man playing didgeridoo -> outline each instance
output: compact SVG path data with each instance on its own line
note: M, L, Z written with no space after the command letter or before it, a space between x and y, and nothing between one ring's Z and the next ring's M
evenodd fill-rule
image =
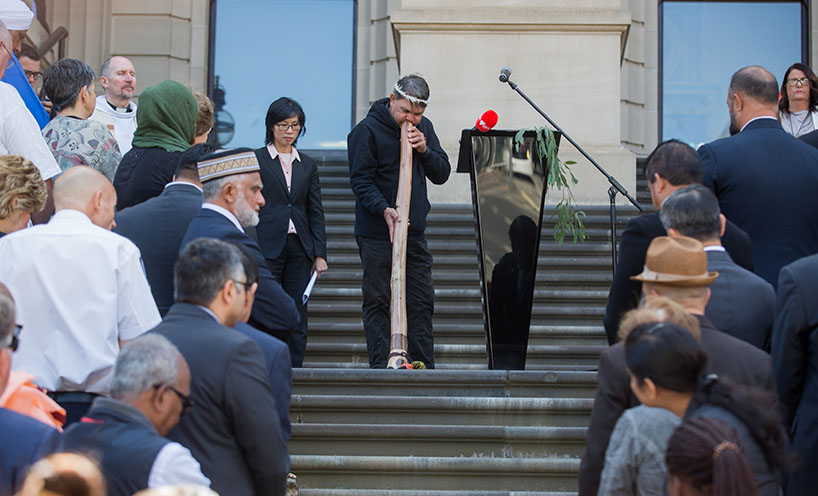
M422 361L427 368L434 368L434 343L432 331L432 317L434 306L434 289L431 275L432 257L425 238L426 218L430 208L427 197L426 178L437 184L442 184L448 179L451 167L429 120L423 117L430 94L427 82L420 75L409 75L398 80L390 96L374 102L367 116L347 136L351 186L356 198L355 234L363 267L362 289L363 293L362 317L371 368L385 368L390 350L390 281L392 257L392 241L395 225L399 218L395 205L398 186L401 150L401 126L404 121L410 122L408 134L413 149L411 191L406 262L406 299L409 361Z

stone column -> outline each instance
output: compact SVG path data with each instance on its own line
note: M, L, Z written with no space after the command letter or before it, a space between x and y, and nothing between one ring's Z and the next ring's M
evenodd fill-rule
M635 156L621 145L620 67L631 19L630 14L620 9L620 0L465 0L442 8L437 0L402 0L401 8L391 13L401 74L420 73L429 81L432 98L426 114L432 121L454 168L461 129L472 127L478 116L489 107L499 114L498 129L534 128L546 123L519 95L497 80L500 68L507 65L513 69L512 79L552 118L630 191L635 194ZM608 182L565 140L560 151L561 159L578 161L573 170L580 182L573 190L577 202L587 204L608 203ZM454 175L444 187L433 187L430 191L431 201L471 202L467 175ZM549 193L549 204L557 201L558 195Z

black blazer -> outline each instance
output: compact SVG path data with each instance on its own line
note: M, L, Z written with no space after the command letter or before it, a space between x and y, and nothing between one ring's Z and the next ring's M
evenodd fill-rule
M640 404L629 387L629 377L627 373L623 343L619 342L602 352L600 359L598 373L598 389L595 397L589 426L586 437L587 440L580 467L579 478L579 495L584 496L592 496L597 494L607 448L611 434L618 419L624 411ZM701 329L701 342L708 355L708 372L727 377L736 382L774 392L775 384L770 356L749 344L717 330L705 316L696 315Z
M278 411L282 434L285 442L289 441L291 434L291 423L289 417L289 407L291 399L292 383L292 368L288 345L276 338L258 330L243 322L238 322L235 329L254 341L260 348L264 356L266 368L269 376L273 394Z
M631 276L641 273L643 269L647 250L651 242L655 237L667 235L657 211L632 218L621 233L616 271L610 289L604 322L605 331L610 344L616 343L619 323L623 314L637 306L641 297L641 282L630 280ZM752 271L753 267L750 237L728 219L722 242L732 259L740 266Z
M201 465L202 471L211 481L211 487L220 494L239 496L284 495L288 470L287 448L281 432L278 414L261 351L255 342L233 329L225 327L197 305L178 303L172 307L164 320L151 331L167 337L179 350L189 365L191 376L191 397L195 405L166 436L188 448Z
M716 251L707 251L708 270L719 272L718 278L710 285L711 295L705 313L715 327L721 331L751 344L760 349L769 352L775 305L775 293L771 285L755 274L735 264L726 252Z
M764 118L751 122L739 134L703 145L698 151L706 173L706 185L712 189L718 198L722 213L751 236L755 272L775 287L777 283L780 268L798 259L818 252L818 202L815 197L818 186L818 149L786 133L777 120Z
M135 205L161 194L166 184L171 182L182 152L169 152L161 148L155 147L148 148L132 147L123 157L117 169L113 182L117 195L117 211Z
M286 294L280 285L273 277L257 243L248 236L240 231L229 219L220 213L206 208L202 208L190 224L182 243L181 250L190 242L198 238L207 237L232 242L243 245L253 253L259 272L258 288L253 306L249 324L256 328L274 336L287 343L290 336L300 325L300 316L291 297Z
M265 258L274 259L279 256L286 242L289 218L291 218L301 243L310 260L318 256L326 259L327 255L325 225L317 165L313 159L299 151L300 161L293 161L290 192L288 191L285 178L279 158L272 159L267 148L263 147L255 151L261 170L261 177L263 184L262 194L266 203L259 211L259 223L256 228L260 247Z
M174 302L173 269L184 237L190 223L200 210L202 202L202 192L194 184L178 183L166 187L161 195L140 204L118 212L115 217L116 225L115 232L130 239L140 250L153 296L161 315L165 315Z
M772 351L779 396L785 411L785 422L792 436L792 447L807 463L789 476L788 495L812 494L818 485L818 473L814 469L814 460L818 459L818 333L818 255L813 255L799 260L782 268L780 272L776 306L776 314L772 342Z

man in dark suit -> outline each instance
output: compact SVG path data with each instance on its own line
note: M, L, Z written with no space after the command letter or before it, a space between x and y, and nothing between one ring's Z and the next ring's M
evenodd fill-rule
M0 482L0 494L5 495L15 494L23 481L29 467L41 458L59 450L61 443L59 432L39 421L4 408L0 408ZM9 377L12 354L18 346L18 332L15 322L15 309L13 299L5 286L0 283L0 394L5 388Z
M247 248L241 245L235 244L241 252L243 265L247 283L250 284L246 292L245 307L235 329L256 342L259 346L263 353L276 405L278 409L281 428L285 442L289 441L291 433L291 425L289 417L289 409L292 387L292 369L289 349L287 345L280 340L258 330L248 324L256 292L258 288L259 271L252 254Z
M139 247L149 283L160 314L164 316L174 301L173 290L173 267L179 252L182 241L190 223L199 212L202 202L202 189L198 174L197 164L200 157L216 150L215 146L207 144L197 144L181 154L173 182L167 184L161 195L118 212L115 217L116 223L115 232L126 237Z
M708 261L707 270L719 272L719 276L710 287L711 296L706 308L705 314L719 330L769 352L775 305L775 293L771 285L755 274L735 264L720 243L720 236L725 228L725 218L720 212L718 202L713 193L704 185L691 185L670 195L663 204L660 217L670 236L687 236L699 240L704 246Z
M635 277L642 282L643 293L647 299L663 296L683 306L686 311L698 320L702 344L709 356L708 371L729 378L738 383L773 391L775 387L772 364L769 355L749 344L717 330L704 314L710 295L708 287L719 275L707 269L707 257L701 243L693 238L660 236L654 239L648 249L643 273ZM611 432L623 411L639 404L629 389L629 375L625 372L624 345L620 342L603 351L598 370L599 383L586 438L587 442L580 467L579 490L581 496L596 495Z
M610 289L604 322L609 344L616 342L619 322L622 315L637 306L642 290L640 282L630 278L642 271L648 246L653 239L667 234L659 217L659 212L665 199L675 191L692 184L702 184L705 178L704 169L695 151L688 145L677 140L668 140L658 145L648 157L645 172L652 201L655 211L631 219L621 234L618 259L615 273ZM752 255L749 236L728 220L724 234L721 241L733 260L739 265L752 271Z
M723 214L748 233L751 237L755 272L775 287L777 283L780 268L798 259L818 252L818 203L814 199L818 186L818 150L786 133L777 119L778 87L774 75L760 66L750 66L739 70L732 76L727 99L730 116L730 129L732 136L703 145L698 151L706 172L706 185L716 193Z
M262 354L257 344L232 328L239 320L245 305L247 284L239 250L234 245L213 239L197 239L183 248L175 267L177 302L162 322L152 332L161 334L173 343L188 363L192 377L191 398L195 406L166 437L188 448L201 465L202 471L211 481L211 486L217 493L238 496L283 495L288 469L287 451Z
M258 288L249 322L252 326L276 337L286 343L300 324L300 317L293 301L273 277L256 242L245 233L244 228L257 225L259 220L258 211L265 201L261 193L262 186L257 158L250 148L241 148L216 153L203 157L198 166L200 179L203 185L204 204L189 226L182 243L182 248L197 238L208 237L241 244L252 252L259 270Z
M792 447L801 457L803 464L791 474L787 486L787 495L811 494L818 485L818 473L814 470L818 452L818 344L814 336L818 327L818 255L811 255L785 266L780 270L772 344L772 353L779 396L785 411L785 423L793 440Z

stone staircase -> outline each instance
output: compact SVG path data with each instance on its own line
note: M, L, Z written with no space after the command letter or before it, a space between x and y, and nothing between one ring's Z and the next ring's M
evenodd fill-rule
M553 241L551 213L545 213L526 371L492 371L487 369L472 205L433 205L426 237L436 261L433 270L436 299L434 320L436 370L416 371L369 370L361 319L361 267L353 234L354 202L349 186L345 152L311 153L319 164L329 247L329 270L315 286L309 308L310 327L304 369L295 370L291 414L293 433L289 449L302 496L385 495L391 496L428 495L438 496L567 495L576 493L576 477L596 383L595 370L600 352L606 343L601 325L610 279L610 233L607 207L585 207L589 242L559 245ZM619 208L619 230L635 210Z

